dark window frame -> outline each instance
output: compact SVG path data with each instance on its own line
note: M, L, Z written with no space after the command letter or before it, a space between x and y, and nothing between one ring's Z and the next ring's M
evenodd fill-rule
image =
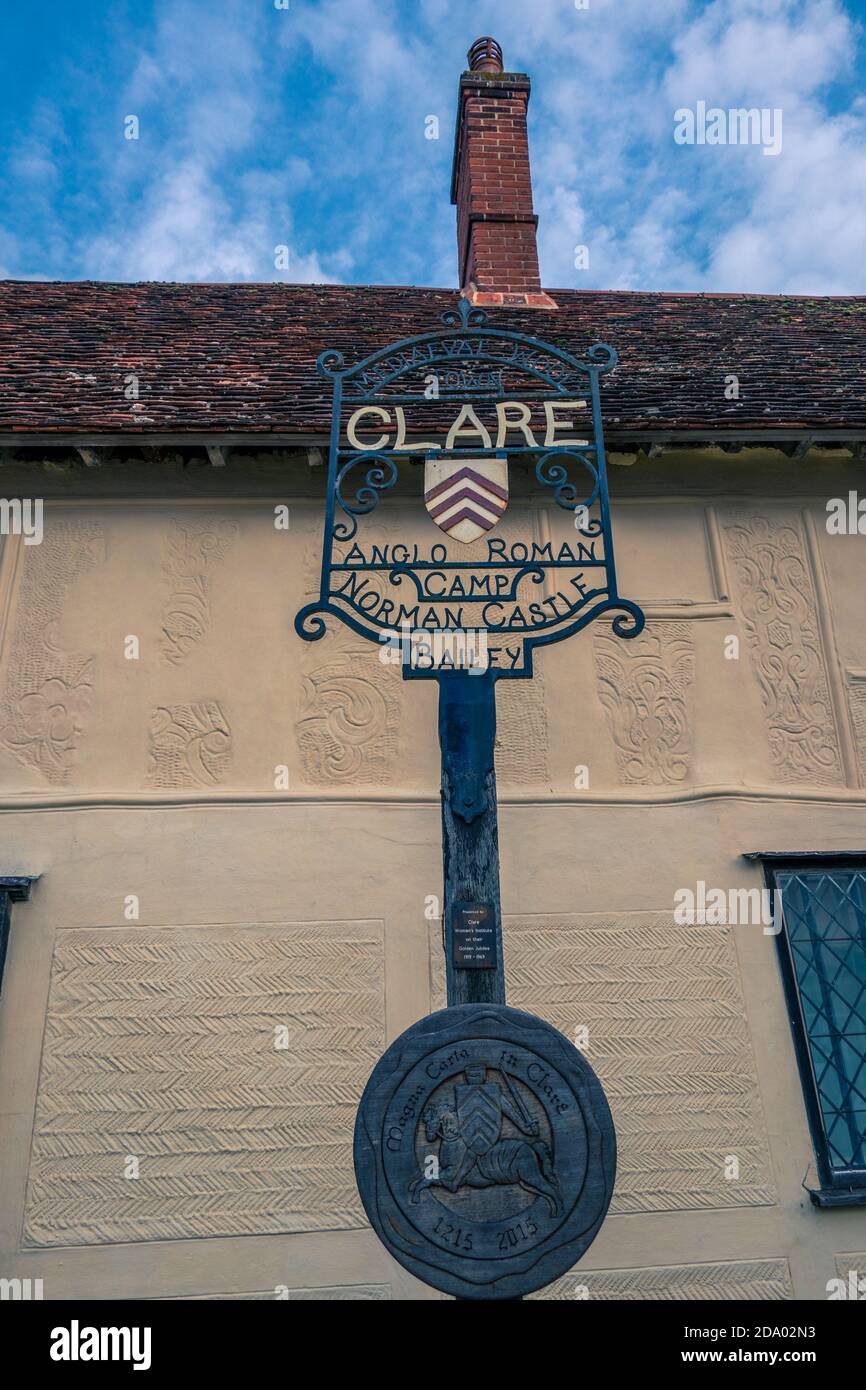
M775 938L785 1000L820 1184L819 1190L808 1189L813 1204L820 1207L866 1205L866 1166L842 1169L833 1165L823 1112L814 1070L808 1030L784 912L784 894L782 894L783 923ZM866 874L866 851L749 852L744 857L762 864L766 887L771 894L779 887L777 875L781 872L831 872L835 870L860 871Z
M28 900L31 888L36 876L0 876L0 992L2 992L2 987L11 921L11 903Z

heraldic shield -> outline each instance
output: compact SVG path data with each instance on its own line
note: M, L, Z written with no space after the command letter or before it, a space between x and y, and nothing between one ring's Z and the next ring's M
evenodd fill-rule
M455 1085L455 1095L459 1132L470 1151L478 1156L490 1151L499 1138L502 1124L502 1093L497 1083L486 1082Z
M454 540L468 544L478 539L494 527L506 510L509 498L507 458L460 458L444 459L428 455L425 466L425 507L436 525Z
M361 1200L379 1238L402 1265L434 1287L461 1298L500 1299L525 1296L569 1271L592 1242L609 1206L615 1178L615 1133L602 1087L583 1055L549 1023L503 1004L453 1005L418 1021L397 1039L377 1064L364 1090L355 1127L354 1159Z

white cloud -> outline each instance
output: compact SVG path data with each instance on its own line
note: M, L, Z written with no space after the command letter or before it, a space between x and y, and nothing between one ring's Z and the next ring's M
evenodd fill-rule
M96 239L89 250L89 262L107 279L224 280L255 280L276 279L304 283L334 280L322 268L316 252L294 249L290 221L280 211L274 189L267 191L265 180L252 178L249 199L241 215L231 216L228 201L207 169L191 158L173 165L149 190L140 214L129 216L126 228ZM289 266L284 270L276 270L275 248L286 245L289 249Z
M866 289L866 125L862 103L841 114L832 113L828 85L851 71L857 34L838 0L818 0L807 7L790 0L718 0L698 12L693 5L646 9L644 39L647 58L643 72L634 69L640 51L626 6L618 12L591 58L568 72L557 62L553 76L539 76L546 117L535 134L532 154L539 208L543 279L549 286L809 293L850 293ZM779 157L765 158L758 147L676 146L672 140L675 109L702 101L725 108L742 105L782 109L783 148ZM591 272L574 271L571 247L576 240L590 245Z
M743 208L726 226L715 212L716 241L710 246L704 277L707 288L816 294L866 290L866 110L861 102L844 114L833 114L828 105L827 84L851 70L857 37L850 19L835 0L820 0L805 6L785 0L740 0L735 10L717 1L676 40L676 60L665 76L665 89L673 106L701 100L725 108L738 105L778 108L782 111L782 151L777 157L763 158L755 147L682 149L685 159L696 156L715 182L715 196L720 210ZM713 220L712 185L706 189L706 216Z
M835 0L812 0L806 5L793 0L740 0L733 6L725 0L717 0L685 27L673 42L675 61L666 74L665 87L673 106L704 98L716 104L740 104L777 105L788 102L800 103L843 72L851 63L851 22Z
M256 14L237 0L203 8L186 0L164 0L150 46L138 53L120 100L124 112L140 116L140 139L124 142L116 129L103 144L101 171L107 194L108 225L95 237L84 237L78 249L85 275L106 279L334 281L338 272L325 267L304 228L297 226L292 209L312 174L307 161L285 153L286 143L278 122L282 93L267 58L281 14ZM289 268L275 266L275 248L289 246ZM344 255L338 259L343 270L352 269Z
M374 108L399 103L405 92L418 89L419 82L428 83L442 54L421 39L412 23L392 0L322 0L318 5L299 7L291 24L284 25L280 33L280 42L296 52L303 43L307 45L317 63L339 77L341 94L348 104Z
M454 212L447 201L457 80L470 41L491 32L503 43L508 67L531 73L530 137L543 278L549 287L834 292L866 291L866 107L838 84L853 79L859 34L842 0L713 0L594 0L584 12L564 0L425 0L322 0L281 11L242 0L160 0L153 29L129 42L126 83L106 89L118 115L94 117L88 150L68 148L47 114L35 113L12 168L39 231L45 260L97 278L282 279L454 284L456 269ZM767 159L757 147L678 146L673 141L674 110L701 99L710 104L782 107L783 153ZM71 237L53 174L67 162L83 183L75 199L87 234ZM141 141L123 142L119 123L127 112L141 116ZM273 247L288 243L292 258L287 274L273 266ZM439 141L424 140L424 121L432 113L441 121ZM589 271L574 266L577 244L590 247ZM300 71L314 78L297 100L294 84ZM21 241L21 219L8 222Z

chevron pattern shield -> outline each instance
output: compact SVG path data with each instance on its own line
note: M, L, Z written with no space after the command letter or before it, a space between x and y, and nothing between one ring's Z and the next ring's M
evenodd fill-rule
M508 459L490 458L463 458L445 460L428 456L425 467L425 506L432 519L447 535L460 542L470 544L495 526L508 506Z
M502 1109L501 1090L496 1083L485 1082L480 1084L458 1084L455 1088L456 1107L460 1134L470 1151L477 1155L488 1153L499 1137L502 1124Z

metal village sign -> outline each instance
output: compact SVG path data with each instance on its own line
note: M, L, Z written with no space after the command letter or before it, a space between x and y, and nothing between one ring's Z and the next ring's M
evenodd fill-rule
M446 328L397 342L346 368L340 352L324 351L316 366L334 385L320 593L295 616L296 631L307 641L323 638L328 613L380 646L382 659L400 661L404 678L438 680L444 885L443 924L448 1007L414 1024L388 1048L371 1075L359 1105L355 1133L355 1171L363 1204L375 1231L398 1261L431 1286L462 1299L516 1299L548 1284L572 1267L596 1236L610 1203L617 1160L614 1126L601 1084L580 1052L544 1020L505 1006L494 751L496 681L532 677L534 648L569 637L611 610L613 632L626 639L644 627L643 612L616 589L598 378L617 364L613 348L595 343L582 360L538 338L489 326L483 312L464 299L441 316ZM506 540L496 533L511 496L510 466L527 467L538 492L575 519L567 540ZM394 543L372 538L366 522L399 477L399 462L422 460L427 541Z
M537 646L566 638L609 609L621 610L613 622L618 636L636 636L644 618L635 604L618 596L612 549L598 377L616 364L616 353L603 343L592 346L584 362L536 338L486 326L484 313L461 298L459 309L442 314L447 329L398 342L345 369L340 352L323 352L317 368L334 383L327 503L319 599L298 613L296 628L309 641L323 635L322 614L331 613L363 636L386 644L401 643L405 676L438 676L445 669L489 667L498 676L532 676L532 652ZM536 481L557 506L575 515L574 540L556 545L537 541L508 544L494 534L509 500L509 460L533 459ZM431 521L429 544L366 544L362 523L398 479L398 462L425 456L424 503ZM441 417L445 406L451 419L443 440L410 440L409 431L425 412ZM485 536L483 556L467 558L464 547ZM554 580L554 593L545 595L547 578ZM436 637L442 656L431 661Z

